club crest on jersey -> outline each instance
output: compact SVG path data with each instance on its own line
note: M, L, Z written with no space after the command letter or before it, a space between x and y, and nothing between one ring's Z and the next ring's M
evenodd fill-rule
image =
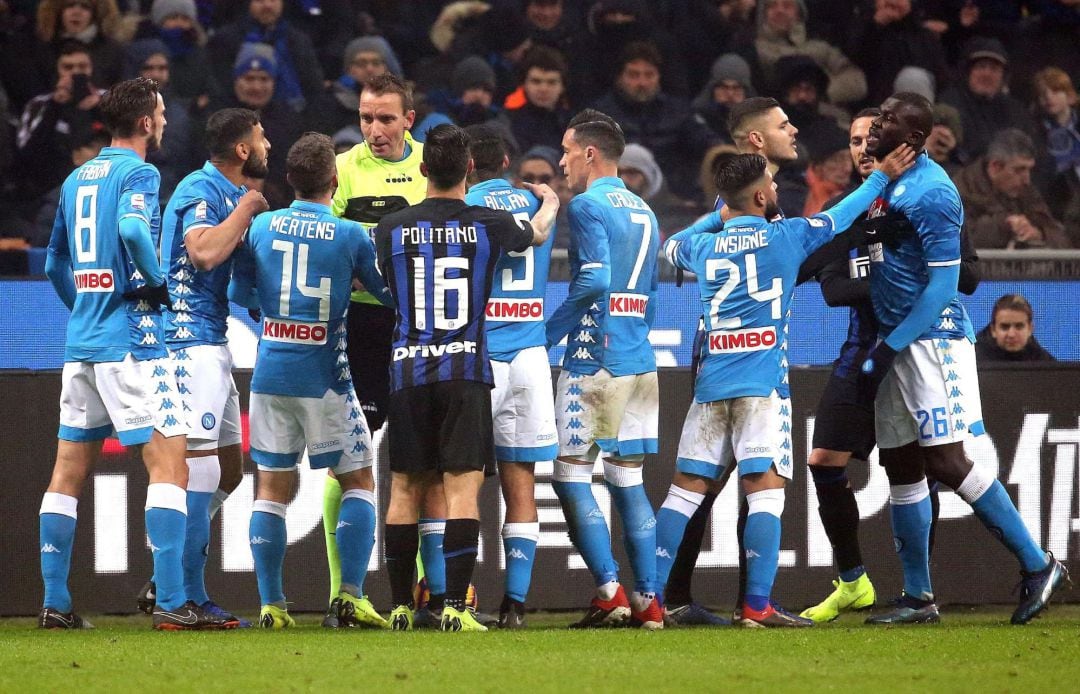
M74 271L75 288L78 293L90 292L111 293L114 289L114 277L111 269L87 269Z
M648 295L624 293L611 293L609 300L608 315L617 316L643 318L645 317L648 300Z
M263 339L284 343L314 345L326 345L328 330L325 323L309 323L270 318L265 318L263 329Z
M767 350L773 348L777 342L775 326L766 326L768 327L728 331L713 331L708 334L708 349L710 354L738 353Z
M508 322L533 322L542 321L544 317L543 306L544 302L543 298L523 299L491 298L486 304L485 315L487 319Z

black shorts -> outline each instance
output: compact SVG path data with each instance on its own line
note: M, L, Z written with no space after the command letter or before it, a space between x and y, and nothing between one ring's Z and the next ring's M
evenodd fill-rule
M386 417L390 386L389 370L391 359L393 334L396 317L394 310L383 306L350 301L347 319L348 359L355 391L371 433L382 427Z
M854 458L866 461L876 444L874 410L873 403L865 403L860 396L857 367L847 368L847 375L839 376L835 365L817 407L812 447L851 453ZM852 363L859 364L865 359L865 352L860 352Z
M406 388L390 395L388 410L390 471L414 475L426 471L448 472L482 471L487 475L494 474L495 466L490 385L474 381L454 380Z

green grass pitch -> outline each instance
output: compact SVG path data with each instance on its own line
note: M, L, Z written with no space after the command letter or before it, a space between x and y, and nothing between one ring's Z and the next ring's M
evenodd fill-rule
M832 624L796 631L771 631L724 628L673 629L652 633L629 630L574 632L563 629L573 615L530 615L530 628L522 632L467 634L322 631L316 615L302 615L295 630L270 632L254 629L212 633L154 633L145 617L97 617L93 632L46 632L35 629L33 619L0 619L0 692L193 692L472 691L497 692L566 691L582 692L715 691L738 688L744 691L939 692L961 691L977 694L996 692L1076 691L1080 684L1080 606L1056 606L1027 627L1010 627L1006 609L947 610L939 626L884 628L862 627L860 616L845 616Z

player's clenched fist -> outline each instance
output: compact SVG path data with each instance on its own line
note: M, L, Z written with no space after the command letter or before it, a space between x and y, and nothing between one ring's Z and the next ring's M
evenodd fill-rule
M270 208L262 193L256 190L248 190L241 198L238 204L248 210L252 217Z

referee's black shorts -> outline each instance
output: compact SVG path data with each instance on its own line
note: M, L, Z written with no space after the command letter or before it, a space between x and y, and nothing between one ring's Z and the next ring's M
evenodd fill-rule
M874 409L872 402L866 404L860 396L857 365L866 359L866 351L859 351L846 369L839 368L839 364L835 364L818 405L816 413L812 447L851 453L853 458L866 461L876 445Z
M453 380L405 388L390 395L388 411L390 471L399 473L414 474L430 471L453 472L481 471L488 475L495 473L495 455L493 439L490 386L479 381Z
M384 306L358 302L350 302L347 317L347 353L355 391L369 428L372 433L381 428L385 421L390 389L389 372L396 315L394 310Z

